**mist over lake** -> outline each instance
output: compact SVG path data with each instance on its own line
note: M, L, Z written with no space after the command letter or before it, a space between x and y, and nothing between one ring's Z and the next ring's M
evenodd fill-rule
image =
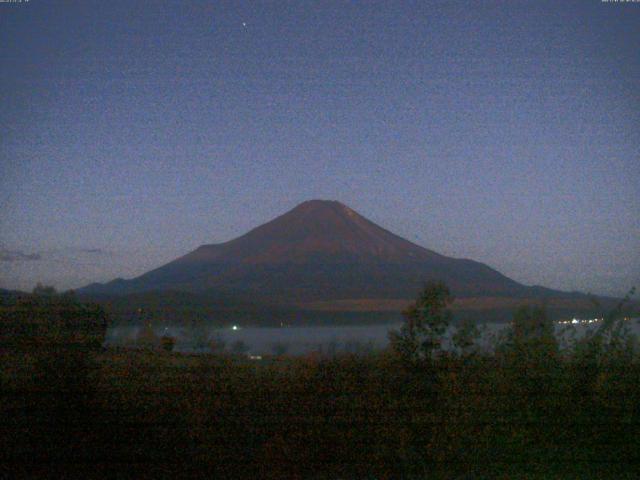
M271 327L221 328L212 326L190 327L166 324L153 327L153 331L158 337L169 336L176 339L174 351L184 353L211 353L209 342L216 340L222 340L229 351L236 342L242 342L248 355L270 355L278 350L289 355L303 355L313 353L329 356L340 353L353 353L364 354L385 349L389 345L388 333L401 327L401 323L355 326L328 326L269 328ZM108 347L136 347L136 341L143 327L139 326L121 325L110 327L107 332L104 345ZM556 324L555 329L561 344L583 337L586 333L595 331L602 322L580 324ZM503 323L488 323L480 327L480 335L476 344L482 350L490 350L511 325ZM634 318L624 322L624 326L633 334L640 335L640 319ZM445 349L451 349L451 328L443 340Z

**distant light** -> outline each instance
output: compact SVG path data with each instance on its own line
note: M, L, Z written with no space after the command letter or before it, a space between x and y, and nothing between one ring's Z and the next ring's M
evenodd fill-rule
M239 329L240 328L236 325L233 325L232 327L232 331L233 329L234 331Z
M262 360L262 356L260 355L249 355L249 359L252 360Z
M574 318L571 322L573 324L578 324L579 322L580 321Z

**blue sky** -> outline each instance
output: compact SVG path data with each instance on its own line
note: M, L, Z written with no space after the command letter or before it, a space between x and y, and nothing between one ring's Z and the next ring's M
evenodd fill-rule
M618 295L640 282L640 4L616 4L593 1L544 2L216 2L64 2L34 0L0 6L0 287L29 288L39 281L66 288L142 273L202 244L229 240L310 198L336 199L409 240L445 254L481 260L520 282Z

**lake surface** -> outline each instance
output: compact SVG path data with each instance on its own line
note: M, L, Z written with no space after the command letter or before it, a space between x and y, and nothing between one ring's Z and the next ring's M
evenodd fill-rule
M324 355L331 355L344 352L364 353L385 348L389 344L388 335L390 330L399 329L402 324L378 324L365 326L330 326L269 328L265 327L243 327L218 328L205 326L197 328L172 325L161 325L153 327L154 334L158 337L165 335L175 338L176 342L174 351L189 353L207 353L212 351L212 345L218 350L223 346L226 351L235 351L253 355L267 355L277 353L295 355L301 355L315 352ZM115 326L108 329L104 346L128 346L136 349L142 326ZM586 323L575 324L556 324L556 332L562 345L570 342L572 338L579 338L587 332L598 328L600 322ZM497 339L504 335L509 325L503 323L480 325L481 335L477 343L483 349L490 349ZM623 323L633 334L640 335L640 319L634 318ZM450 331L445 340L444 348L450 348Z

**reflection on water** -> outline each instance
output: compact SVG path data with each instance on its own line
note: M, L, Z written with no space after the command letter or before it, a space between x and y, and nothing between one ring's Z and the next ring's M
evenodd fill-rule
M212 351L234 351L251 355L289 354L297 355L315 352L324 355L331 355L344 352L365 353L382 349L388 345L388 332L393 329L398 329L401 324L385 324L387 325L316 327L292 327L282 328L252 327L244 328L237 326L224 329L206 326L193 328L173 325L161 325L153 328L153 332L158 337L165 335L176 338L175 351L189 353L208 353ZM116 326L109 329L105 341L106 346L135 346L142 326ZM599 323L587 324L557 324L556 331L562 345L566 344L598 328ZM481 335L477 343L481 349L490 348L503 335L508 324L485 324L480 327ZM638 318L623 322L633 334L640 335L640 323ZM444 348L450 348L449 334L445 339Z

